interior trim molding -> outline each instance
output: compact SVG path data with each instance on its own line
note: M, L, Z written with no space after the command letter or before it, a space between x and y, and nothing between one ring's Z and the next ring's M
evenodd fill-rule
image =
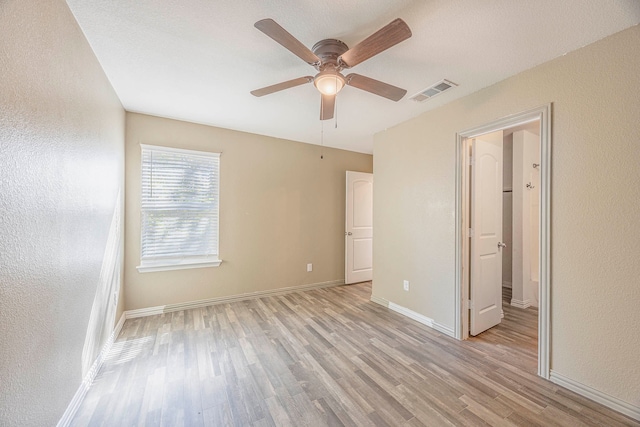
M453 338L455 338L455 332L453 328L439 323L434 320L433 321L433 325L432 327L436 330L444 334Z
M510 302L511 305L518 308L525 309L531 306L531 302L529 299L521 300L514 299L512 298Z
M418 322L434 329L439 332L444 334L455 338L453 329L443 325L426 316L399 305L392 302L388 302L388 307L389 309L412 319Z
M389 301L388 308L391 310L401 314L429 327L433 328L433 319L418 313L407 308L399 305Z
M315 289L344 285L344 279L315 283L255 292L205 299L181 303L158 306L132 310L125 311L126 319L136 318L149 316L172 312L204 307L224 303L228 303L284 294Z
M85 397L98 372L102 366L107 355L110 351L116 339L120 333L124 324L126 317L124 312L123 312L113 331L105 343L100 353L86 374L68 406L57 424L57 427L66 427L70 425L72 420Z
M540 152L541 156L540 175L540 238L539 259L540 265L539 274L538 341L538 375L549 380L550 370L551 338L551 232L551 170L552 126L551 119L553 103L549 103L532 109L501 118L484 125L465 130L456 134L456 171L455 250L455 286L454 305L455 309L454 326L455 338L462 340L467 339L469 334L469 315L465 305L468 298L468 282L463 270L468 269L465 252L466 248L464 240L466 234L464 222L467 209L464 197L466 193L465 150L467 139L521 124L540 121Z
M640 406L634 405L612 396L586 385L565 376L555 371L551 370L550 373L550 379L553 383L557 384L594 401L634 419L640 421Z
M222 260L217 259L212 261L200 262L183 263L163 264L165 265L159 264L141 265L136 267L139 273L155 272L188 269L216 267L220 266Z
M389 308L389 301L384 298L376 296L372 294L370 298L371 301L382 306L386 308Z

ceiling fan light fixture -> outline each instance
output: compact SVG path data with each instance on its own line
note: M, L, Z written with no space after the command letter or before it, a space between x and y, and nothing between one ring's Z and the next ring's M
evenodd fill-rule
M343 88L345 84L345 80L344 76L340 73L332 70L326 70L317 74L314 79L314 84L320 93L324 95L334 95L338 93Z
M354 73L349 74L345 77L340 71L351 68L411 37L411 30L403 20L399 18L394 20L350 49L344 42L336 39L324 39L316 43L311 50L272 19L268 18L256 22L253 26L319 71L315 77L306 76L265 87L249 92L254 96L259 97L314 81L314 85L321 94L321 103L320 120L326 120L334 118L336 95L344 86L348 85L397 102L406 94L406 90Z

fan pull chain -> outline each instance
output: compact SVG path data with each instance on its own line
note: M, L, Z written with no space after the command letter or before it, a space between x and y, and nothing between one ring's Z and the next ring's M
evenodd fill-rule
M323 159L324 143L324 123L321 119L321 157L319 158Z

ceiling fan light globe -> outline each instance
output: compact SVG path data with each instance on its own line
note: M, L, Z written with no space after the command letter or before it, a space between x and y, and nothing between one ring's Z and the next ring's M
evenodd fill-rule
M314 79L314 84L320 93L324 95L334 95L338 93L343 88L345 84L345 80L343 76L339 73L335 73L331 72L327 73L321 72Z

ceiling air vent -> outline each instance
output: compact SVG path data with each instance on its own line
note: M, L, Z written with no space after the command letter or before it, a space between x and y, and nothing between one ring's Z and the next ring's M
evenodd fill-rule
M444 79L435 84L421 91L410 98L411 99L417 102L423 102L437 95L458 85L450 81Z

